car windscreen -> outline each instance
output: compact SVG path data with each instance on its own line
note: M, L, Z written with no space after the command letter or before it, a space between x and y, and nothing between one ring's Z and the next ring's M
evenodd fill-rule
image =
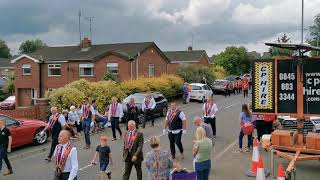
M203 89L199 86L191 85L190 84L191 90L201 90Z
M143 103L143 101L145 97L144 95L131 95L127 97L123 100L123 103L128 103L132 97L133 98L135 99L135 103Z
M15 100L15 96L10 96L5 100L14 101Z
M217 85L223 85L227 82L225 81L214 81L214 83L212 84Z
M228 76L226 79L226 80L233 81L235 80L235 77L233 76Z

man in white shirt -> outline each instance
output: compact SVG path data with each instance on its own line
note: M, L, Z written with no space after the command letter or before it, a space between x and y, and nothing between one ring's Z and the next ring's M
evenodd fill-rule
M145 129L146 122L150 120L151 118L152 122L151 126L154 126L154 110L156 106L156 103L152 95L150 94L148 94L144 99L143 103L142 104L142 110L144 113L143 129L144 127Z
M79 167L78 163L77 150L70 142L71 135L69 131L65 130L62 130L59 135L59 145L56 146L55 153L55 168L56 166L55 175L55 180L77 180L78 167Z
M115 141L117 139L116 136L116 129L119 133L121 138L122 135L122 132L119 126L119 122L121 122L121 118L123 117L123 113L122 104L118 103L117 100L119 100L115 97L112 97L112 102L109 109L108 115L109 121L110 119L112 129L113 137L112 141Z
M95 119L95 112L93 107L89 102L89 98L87 97L86 96L84 104L82 105L81 112L81 117L83 129L85 137L85 140L86 146L82 148L85 149L89 149L91 144L90 137L90 132L91 124L92 120L94 123Z
M184 151L181 141L182 134L186 134L187 122L186 118L185 113L177 108L175 102L172 102L171 105L170 111L168 112L165 120L164 125L163 133L166 133L168 127L168 136L170 143L170 147L172 158L175 159L175 153L176 155L175 148L175 144L177 145L181 154L181 159L185 158L184 157L183 151Z
M214 138L216 135L216 114L218 111L217 105L214 103L211 97L208 97L206 102L203 106L202 109L204 116L204 122L211 125L211 126L213 133Z

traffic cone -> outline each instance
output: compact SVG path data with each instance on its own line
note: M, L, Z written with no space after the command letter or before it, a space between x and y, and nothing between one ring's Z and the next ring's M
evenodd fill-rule
M278 171L278 175L277 180L285 180L285 177L283 168L282 164L279 164Z
M253 146L252 159L251 165L251 169L246 172L245 174L249 177L255 177L257 172L257 168L258 164L259 156L258 141L256 137L254 140Z
M257 172L256 179L257 180L265 180L266 175L265 177L265 175L263 161L260 155L258 162Z

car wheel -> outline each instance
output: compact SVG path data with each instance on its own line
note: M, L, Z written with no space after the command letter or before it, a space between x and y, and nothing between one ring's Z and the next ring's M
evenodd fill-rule
M165 117L167 114L168 109L169 108L165 107L162 109L161 116L161 117Z
M140 124L143 124L145 120L145 115L143 113L138 115L138 119Z
M33 142L35 145L39 145L43 144L47 141L48 137L48 133L46 132L45 131L43 135L40 134L44 128L39 128L36 132L34 136Z

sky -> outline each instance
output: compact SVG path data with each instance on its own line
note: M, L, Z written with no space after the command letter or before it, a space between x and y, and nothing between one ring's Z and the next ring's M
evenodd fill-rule
M39 38L50 46L71 45L79 44L78 14L81 10L81 28L82 36L90 36L88 17L93 17L92 24L92 44L98 44L153 41L163 50L185 50L193 43L193 49L205 49L209 56L221 52L228 46L244 46L250 51L265 52L268 48L262 43L267 42L273 42L285 32L291 38L291 42L300 43L301 34L301 0L62 0L0 0L0 38L6 41L13 54L18 54L19 45L26 40ZM313 23L314 18L319 12L320 0L305 0L305 29ZM308 38L308 30L305 30L305 38Z

